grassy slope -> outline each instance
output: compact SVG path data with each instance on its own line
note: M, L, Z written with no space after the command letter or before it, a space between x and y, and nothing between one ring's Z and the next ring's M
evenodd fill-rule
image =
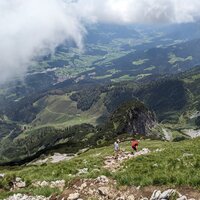
M79 109L77 109L77 103L69 98L69 95L52 95L54 96L49 96L42 100L45 105L45 108L38 114L36 119L32 122L32 124L37 126L38 127L45 126L49 125L58 127L59 128L76 125L78 124L87 123L95 125L97 124L97 119L103 114L101 113L106 113L106 109L102 102L103 94L101 97L98 102L94 105L88 110L86 111L82 111Z
M118 184L127 185L139 185L143 186L154 185L166 185L171 187L182 186L189 186L200 189L200 154L199 146L200 138L189 140L177 143L145 140L141 141L140 148L148 148L153 151L158 148L164 150L160 152L153 152L148 155L135 158L125 162L121 170L112 173L102 168L105 156L113 154L113 147L109 146L100 148L92 149L69 161L56 164L49 164L41 166L15 167L9 169L7 168L1 168L1 173L5 173L11 176L15 175L21 177L29 183L38 180L57 180L64 179L69 183L72 179L77 178L78 169L88 168L89 173L85 175L79 176L79 178L87 177L94 178L103 174L111 177L117 180ZM49 188L39 189L33 188L30 186L24 190L18 192L34 194L41 194L47 196L56 191ZM125 142L121 144L122 149L130 150L129 142ZM0 199L10 194L9 192L0 192ZM98 172L93 169L99 169Z

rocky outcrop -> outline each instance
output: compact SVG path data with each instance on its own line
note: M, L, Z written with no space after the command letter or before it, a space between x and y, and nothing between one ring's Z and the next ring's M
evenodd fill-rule
M173 189L169 189L167 190L162 192L159 190L155 190L152 195L150 199L151 200L168 200L172 199L179 200L188 200L188 198L186 196L182 195L177 191Z
M15 194L11 196L6 199L3 200L48 200L50 199L43 196L30 196L23 194Z
M15 181L13 183L13 188L17 190L18 189L25 188L26 186L26 182L21 179L20 177L16 177Z
M63 194L57 198L51 199L50 197L50 200L60 200L64 199L69 200L93 199L106 200L110 199L113 200L138 200L136 199L145 200L198 200L196 199L190 199L187 197L178 192L177 190L173 189L169 189L161 191L160 190L150 191L147 194L142 188L133 186L124 188L123 186L123 189L118 186L116 181L107 177L103 175L101 176L100 176L95 179L84 179L77 181L63 192Z
M56 194L49 197L39 196L31 196L23 194L15 194L3 200L83 200L90 199L109 200L107 199L116 200L138 200L136 199L145 200L197 200L198 195L193 196L193 199L189 198L188 194L184 195L174 189L170 189L154 190L150 187L149 191L141 187L132 186L128 187L120 187L115 180L109 178L104 175L102 175L94 179L77 179L74 183L69 185L62 193L62 194L57 196ZM43 182L39 185L42 187L45 186L49 186L49 182Z
M192 138L195 138L200 137L200 129L196 130L191 129L187 129L182 131L184 132L184 133Z
M122 105L114 112L111 118L110 122L115 130L118 134L123 133L137 134L144 135L151 135L151 129L157 125L157 121L155 113L151 111L141 102L137 101L133 101Z
M57 188L62 191L64 189L65 185L65 180L59 180L55 181L49 181L51 182L45 181L38 181L33 183L32 185L35 187L44 187Z

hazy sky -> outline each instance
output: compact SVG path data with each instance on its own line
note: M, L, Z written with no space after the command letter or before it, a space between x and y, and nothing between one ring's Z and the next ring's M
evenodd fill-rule
M11 78L17 74L22 74L26 71L27 67L34 56L48 53L54 51L55 47L67 40L73 40L79 48L82 48L84 44L83 38L87 31L84 26L85 24L104 23L127 24L144 23L181 23L192 22L199 19L200 15L200 0L0 0L0 78L0 84Z

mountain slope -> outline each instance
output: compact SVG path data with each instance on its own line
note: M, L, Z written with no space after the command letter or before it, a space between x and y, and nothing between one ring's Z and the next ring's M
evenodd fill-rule
M95 127L89 124L85 124L81 121L79 121L79 125L72 125L66 124L62 127L56 126L52 126L56 124L47 125L43 127L32 128L28 128L20 134L13 138L5 137L1 139L0 144L0 155L3 155L0 158L0 164L3 165L7 164L12 165L26 163L26 162L35 158L49 150L61 148L65 148L65 151L73 152L85 147L91 146L102 145L108 143L114 139L117 135L126 134L132 130L131 134L135 134L138 133L145 136L150 136L155 133L150 130L157 125L155 115L145 107L145 105L138 101L134 101L127 104L121 105L121 107L112 114L107 124ZM155 135L154 137L160 137ZM142 123L139 121L142 120Z
M119 161L120 167L116 171L112 172L104 167L107 156L112 157L113 153L113 145L99 148L92 149L75 157L70 160L54 164L46 163L45 165L35 166L14 167L11 169L1 168L1 173L5 173L6 177L2 183L0 179L1 188L0 199L14 193L22 193L34 195L40 195L49 196L56 192L60 193L58 189L47 186L45 187L35 187L32 184L38 181L49 181L64 180L69 188L72 189L71 193L75 192L73 186L81 182L82 185L82 180L90 179L90 183L98 177L105 174L109 179L109 181L117 181L118 191L125 195L124 191L128 191L135 188L136 186L140 186L140 188L134 191L140 191L144 195L149 198L155 189L164 190L168 188L174 188L176 189L189 198L193 198L198 199L199 191L199 166L200 162L199 149L199 145L200 139L194 139L176 143L172 142L168 142L145 140L140 140L139 151L144 148L148 148L150 152L146 155L142 155L135 158L128 159L121 163ZM4 189L9 187L8 183L13 180L14 176L20 177L27 183L29 183L27 187L20 190L9 192ZM120 145L123 150L130 152L130 142L122 142ZM61 195L67 198L69 194L66 189ZM82 174L78 172L87 168L86 172ZM131 193L136 196L138 193ZM144 191L149 191L149 193L144 193ZM92 196L88 194L87 198ZM83 195L81 191L79 191L81 195Z

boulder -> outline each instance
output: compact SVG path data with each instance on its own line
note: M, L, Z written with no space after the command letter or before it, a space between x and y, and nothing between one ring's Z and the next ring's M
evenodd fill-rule
M106 176L102 175L103 176L100 176L95 180L99 183L108 183L109 181L109 180Z
M182 196L177 199L178 200L187 200L187 197L186 196Z
M98 187L99 194L103 196L108 196L109 194L109 189L110 191L109 187L100 187L99 189Z
M3 179L5 176L5 174L0 174L0 179Z
M171 189L169 189L165 191L160 195L159 200L164 199L168 199L173 197L177 197L178 198L182 196L177 192L178 191Z
M87 183L85 181L78 189L81 191L85 188L87 187Z
M40 184L41 187L45 187L49 186L49 183L46 181L42 181Z
M72 195L71 193L67 199L68 200L75 200L79 199L80 195L79 193L73 193Z
M60 188L58 189L63 190L65 186L65 180L58 180L56 181L51 181L50 186L52 188Z
M22 181L23 182L16 182L14 185L15 189L25 188L26 187L26 183Z
M135 199L134 195L129 195L127 198L127 200L135 200Z
M19 177L16 177L15 181L17 182L21 182L23 180Z
M161 191L159 190L155 190L152 195L150 199L151 200L159 200L160 194L161 196Z
M25 188L26 186L26 182L25 181L21 181L23 180L19 177L16 177L15 181L13 183L14 189L16 189Z
M89 173L88 172L88 168L82 168L84 169L79 169L78 171L78 175L85 174Z

